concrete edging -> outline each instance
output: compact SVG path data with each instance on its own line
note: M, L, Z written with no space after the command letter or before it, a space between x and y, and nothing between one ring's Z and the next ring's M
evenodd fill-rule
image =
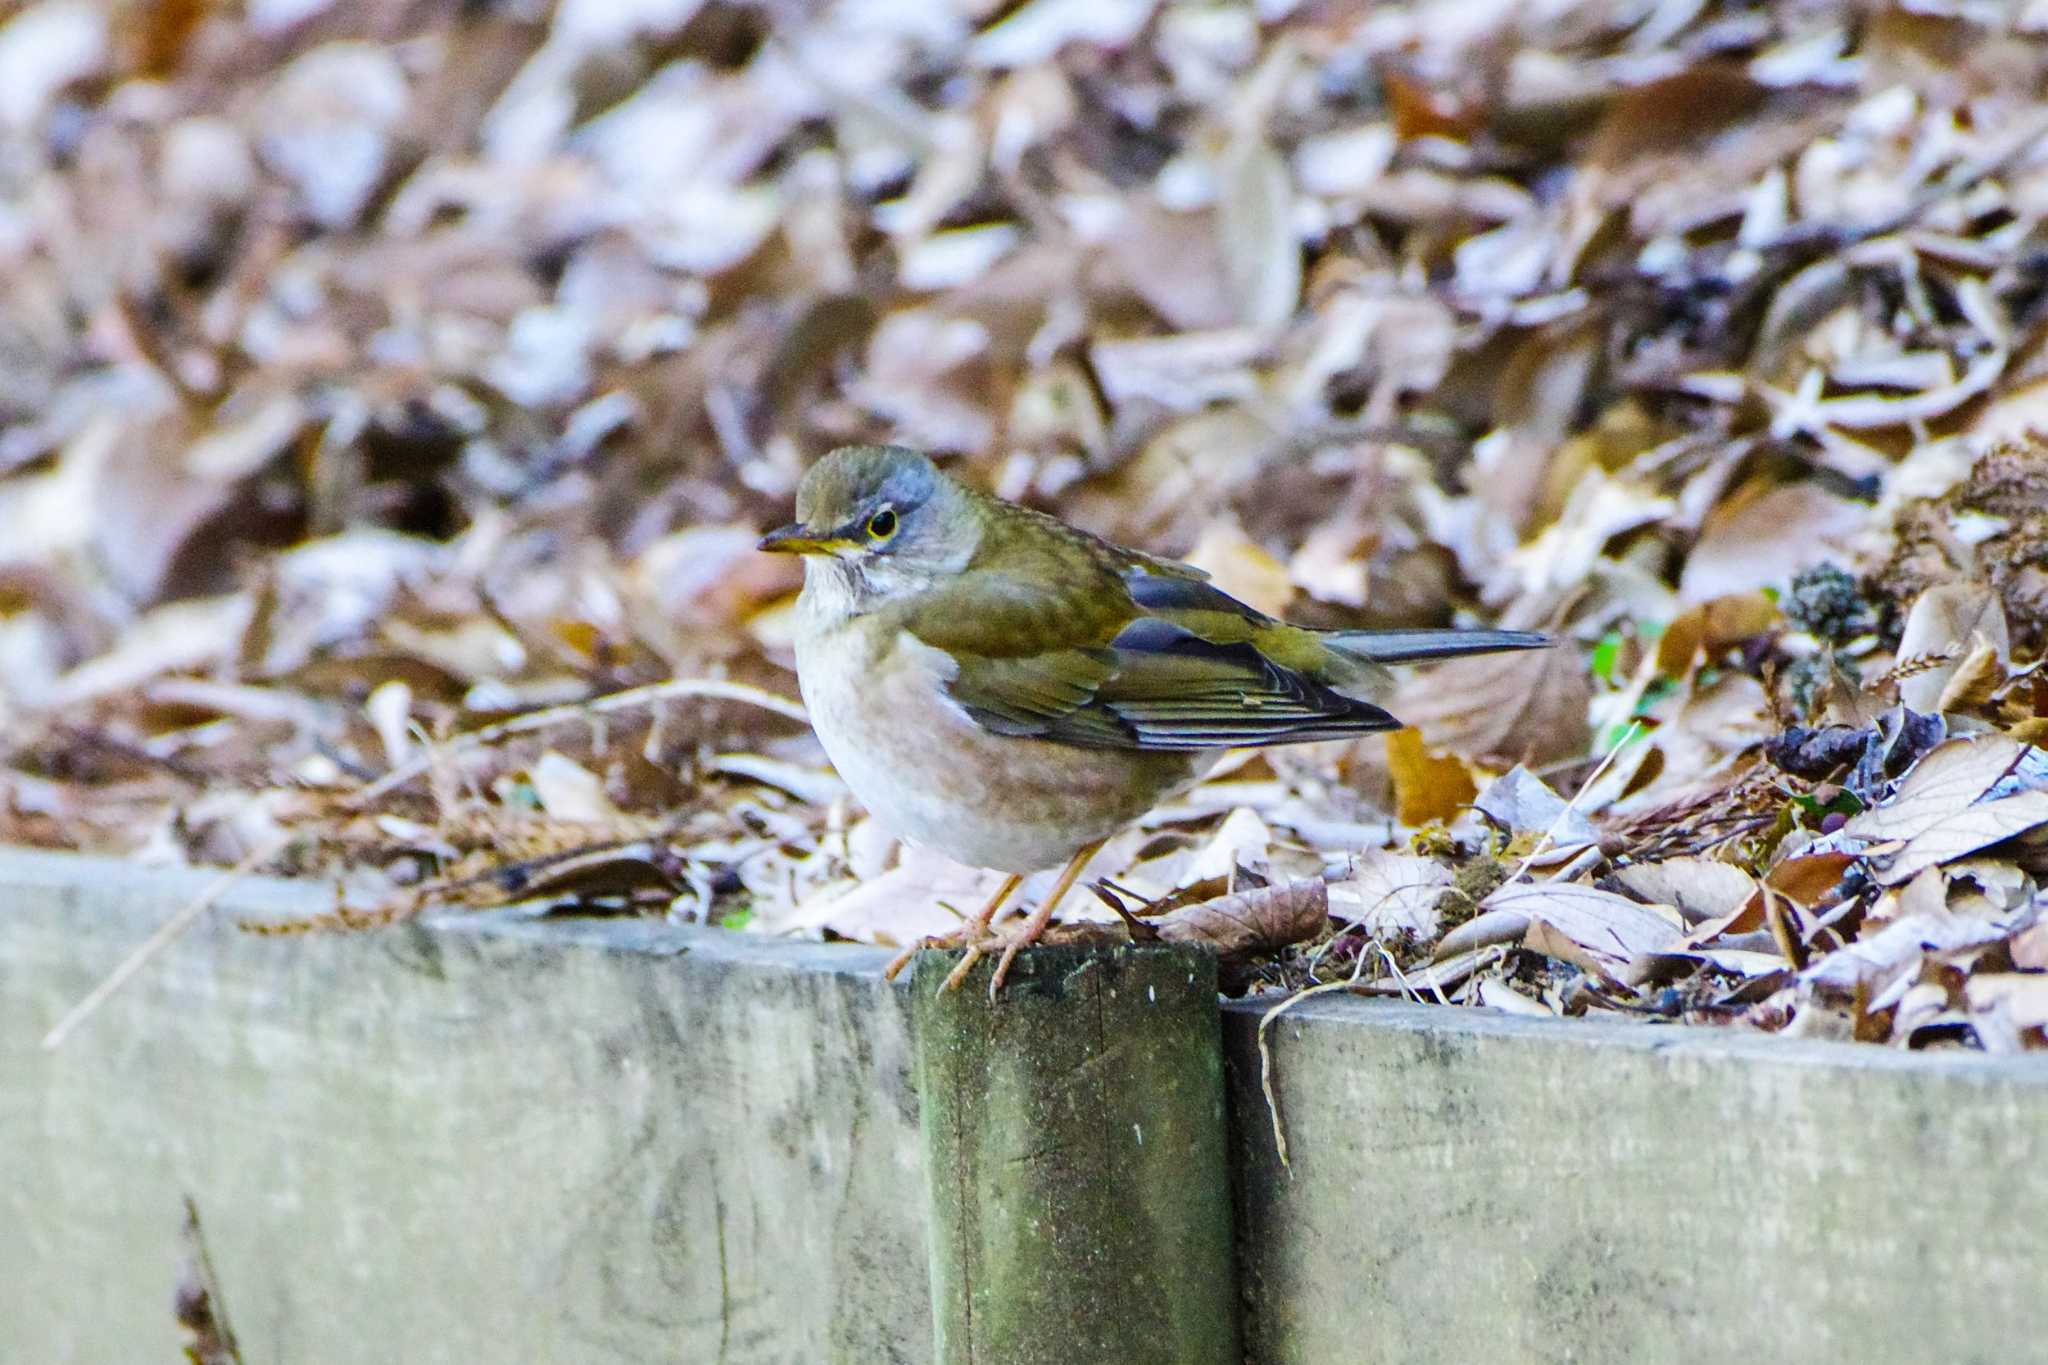
M353 936L263 938L207 923L165 954L53 1055L38 1046L44 1030L211 876L58 854L0 850L0 1143L11 1173L0 1210L0 1356L48 1361L171 1358L180 1195L194 1196L248 1360L929 1361L933 1344L908 994L879 978L886 953L631 921L544 920L500 912ZM1644 1026L1562 1023L1327 997L1295 1006L1268 1030L1292 1169L1278 1167L1258 1075L1256 1001L1223 1011L1249 1359L1271 1365L1373 1360L2048 1359L2047 1060L1936 1056ZM224 915L265 919L326 905L324 888L250 878L222 899Z

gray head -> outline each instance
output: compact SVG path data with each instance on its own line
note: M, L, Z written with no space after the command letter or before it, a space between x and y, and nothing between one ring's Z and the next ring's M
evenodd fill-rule
M898 446L849 446L833 451L807 471L796 493L797 522L771 532L759 544L764 551L805 555L810 569L827 569L859 598L915 587L935 577L958 572L970 558L981 532L972 497L940 472L924 453Z

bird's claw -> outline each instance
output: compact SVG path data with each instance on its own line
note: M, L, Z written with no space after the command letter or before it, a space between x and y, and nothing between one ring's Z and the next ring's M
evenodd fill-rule
M1041 934L1030 932L1032 926L1028 923L1009 934L984 934L970 939L963 931L928 937L904 949L885 968L885 979L892 980L923 950L960 950L961 955L942 983L941 990L947 992L958 990L983 958L1000 948L1001 954L990 982L989 997L992 1003L1004 983L1019 952L1037 941Z

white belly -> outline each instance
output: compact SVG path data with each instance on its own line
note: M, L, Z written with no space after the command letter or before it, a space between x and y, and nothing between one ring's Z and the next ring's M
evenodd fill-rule
M1039 740L995 735L981 728L942 692L953 668L949 657L902 633L886 648L887 668L857 632L839 625L799 630L797 649L800 687L815 731L834 766L857 798L892 832L968 865L1021 873L1056 866L1086 845L1111 834L1196 774L1201 756L1086 749Z

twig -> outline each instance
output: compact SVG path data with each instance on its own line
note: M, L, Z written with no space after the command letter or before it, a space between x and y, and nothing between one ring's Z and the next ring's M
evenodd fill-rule
M1551 822L1538 842L1525 857L1507 882L1515 882L1527 874L1535 859L1548 849L1564 821L1574 813L1583 794L1596 784L1619 752L1630 743L1642 727L1640 719L1635 719L1590 775L1577 789Z
M243 1358L227 1315L225 1300L208 1250L195 1201L187 1194L184 1199L185 1215L182 1237L185 1262L173 1301L178 1324L185 1330L185 1357L195 1365L242 1365Z
M1261 1090L1269 1113L1278 1157L1283 1169L1291 1170L1288 1147L1272 1081L1272 1060L1267 1034L1268 1027L1283 1013L1299 1002L1327 992L1347 989L1356 985L1363 970L1365 956L1362 951L1347 978L1318 984L1295 992L1260 1019L1256 1039L1261 1065ZM1391 958L1376 937L1372 944L1392 966ZM1406 989L1406 980L1395 966L1396 975Z
M699 697L748 703L801 723L809 718L800 704L790 699L748 684L712 679L678 679L623 691L588 701L548 707L453 737L435 748L442 757L452 757L494 744L501 740L603 715L650 705L676 698ZM349 798L349 807L359 810L426 773L435 760L431 753L412 757Z
M153 958L190 929L233 885L278 854L289 842L289 836L280 836L264 843L218 877L181 909L168 919L71 1010L43 1037L42 1048L52 1051L63 1044L70 1034L119 990Z
M1256 1035L1261 1065L1261 1090L1269 1112L1278 1158L1283 1169L1291 1169L1288 1146L1272 1081L1272 1059L1267 1037L1267 1029L1278 1017L1296 1004L1319 994L1346 989L1354 983L1350 979L1322 983L1297 991L1261 1018Z

